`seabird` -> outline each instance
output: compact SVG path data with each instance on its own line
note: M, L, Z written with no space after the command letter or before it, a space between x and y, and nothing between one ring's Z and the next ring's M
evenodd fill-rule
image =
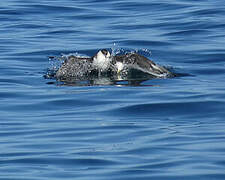
M168 77L172 76L172 73L165 68L161 66L158 65L152 61L145 57L136 53L128 53L124 55L119 55L112 57L112 62L116 70L117 74L119 74L125 70L125 71L129 71L131 69L139 70L140 71L146 73L155 77Z
M131 70L137 70L150 75L154 77L172 77L174 73L172 73L165 68L157 64L145 57L136 53L128 53L123 55L119 55L111 56L110 51L103 49L98 51L96 55L92 57L83 58L72 55L66 58L66 59L56 73L56 78L61 79L76 78L80 79L81 78L86 78L91 76L93 72L97 72L99 77L103 72L115 72L119 77L124 71L126 75Z
M90 57L85 58L79 57L72 55L67 57L63 64L61 66L57 71L56 73L56 77L62 79L72 77L79 77L77 78L83 77L95 70L97 70L99 75L102 73L100 72L105 72L109 69L111 65L110 60L111 62L111 55L109 51L105 49L101 49L103 50L99 50L97 54L95 56L88 58Z

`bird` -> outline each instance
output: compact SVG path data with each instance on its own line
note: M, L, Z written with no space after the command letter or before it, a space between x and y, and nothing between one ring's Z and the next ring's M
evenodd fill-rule
M63 64L61 66L57 71L56 74L56 78L60 79L73 78L71 77L77 78L81 78L86 76L90 74L91 72L96 71L98 72L98 76L102 75L100 74L104 72L105 72L110 68L111 64L111 55L109 51L105 49L101 49L92 57L79 57L72 55L68 56L65 60Z
M124 71L129 71L132 69L140 71L144 73L146 73L154 77L171 77L172 75L172 73L168 70L145 57L137 53L136 53L130 52L132 53L127 53L123 55L116 55L112 57L112 63L117 74L119 74Z
M86 78L90 77L93 73L97 71L98 77L101 77L101 74L107 72L112 72L119 76L120 76L124 71L126 75L129 71L133 70L137 70L143 73L145 73L153 77L165 78L166 77L172 77L173 73L168 70L145 57L137 53L132 52L121 55L112 55L109 51L105 49L101 49L92 57L79 57L72 55L68 56L63 63L56 73L56 78L61 79L76 78L80 79L81 78Z

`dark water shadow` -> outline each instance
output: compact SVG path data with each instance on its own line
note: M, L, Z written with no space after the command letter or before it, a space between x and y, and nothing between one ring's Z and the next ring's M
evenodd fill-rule
M185 73L176 72L174 71L176 70L171 68L172 76L168 77L161 78L157 78L148 74L141 72L137 70L134 70L131 72L126 76L116 76L109 73L103 74L100 76L94 74L80 78L69 77L65 79L58 79L54 77L54 71L50 70L48 70L46 74L44 76L45 79L49 80L46 84L50 85L63 86L103 86L101 85L108 86L156 86L160 86L155 84L150 84L151 80L158 79L169 79L186 76L192 76L191 74ZM144 82L148 82L145 85Z
M153 85L144 85L142 84L143 82L148 80L149 79L143 80L112 80L108 78L100 78L102 77L90 80L83 80L65 81L50 81L45 84L51 85L62 86L103 86L101 85L108 86L142 86L155 86Z

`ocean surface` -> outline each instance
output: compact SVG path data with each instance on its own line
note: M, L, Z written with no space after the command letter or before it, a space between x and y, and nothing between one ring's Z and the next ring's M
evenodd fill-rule
M225 10L223 1L163 0L145 0L141 1L127 0L63 0L59 1L47 0L2 0L0 6L0 180L60 180L64 179L73 180L88 180L92 179L101 180L162 180L225 180ZM47 71L61 61L53 61L48 57L75 54L92 57L100 48L106 48L114 51L137 51L161 65L168 67L178 73L186 75L170 78L149 79L139 83L131 83L112 84L102 79L95 83L80 82L72 83L61 83L54 79L45 78Z

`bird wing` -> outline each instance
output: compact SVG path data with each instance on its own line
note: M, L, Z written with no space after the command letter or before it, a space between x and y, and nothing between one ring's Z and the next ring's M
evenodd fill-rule
M61 66L57 71L56 73L56 77L75 77L82 76L86 73L90 71L92 67L91 66L92 58L83 58L77 57L73 55L72 55L68 57L67 58Z
M127 54L125 60L126 63L129 64L130 67L141 71L149 74L152 75L159 77L165 77L163 76L167 75L171 73L166 69L163 67L156 64L152 61L145 57L136 53L129 53L131 54Z
M84 61L89 61L91 63L93 60L93 58L90 58L86 57L88 58L83 58L72 55L68 56L68 58L63 62L66 63L71 64Z

